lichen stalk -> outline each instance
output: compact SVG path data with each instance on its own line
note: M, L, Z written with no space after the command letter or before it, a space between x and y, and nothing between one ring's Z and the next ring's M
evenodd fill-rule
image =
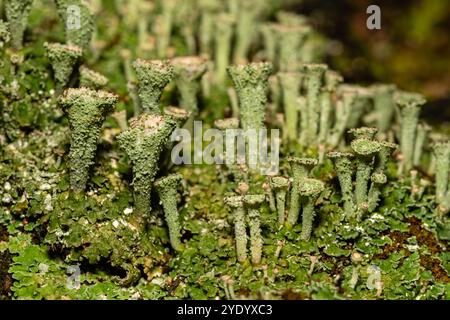
M234 196L230 197L226 197L225 202L231 209L232 207L234 224L235 238L236 250L237 260L242 263L247 260L247 242L248 242L246 229L245 216L245 212L243 200L243 196Z
M158 170L158 164L161 152L171 134L177 125L177 121L170 117L166 116L142 114L137 118L130 120L130 128L117 136L118 144L127 153L133 168L133 184L135 204L132 222L137 228L144 228L146 219L151 211L151 206L150 199L153 181Z
M277 74L281 88L283 105L286 121L286 138L292 140L296 140L298 137L298 117L299 113L298 108L298 103L297 99L299 95L300 88L302 80L302 73L290 73L279 73Z
M317 143L317 139L320 115L320 92L323 82L323 78L328 66L321 64L305 64L304 68L306 75L307 101L307 114L308 124L306 138L306 143L311 144Z
M85 190L89 175L89 168L94 164L94 160L97 147L97 141L100 135L101 128L107 114L111 112L117 100L117 96L107 92L101 91L95 91L84 87L79 89L68 89L58 98L59 103L68 115L70 127L70 138L71 142L69 155L70 161L70 185L72 190L76 192L81 192Z
M436 161L435 171L436 183L435 182L436 190L436 198L439 203L441 203L445 200L449 182L450 164L450 142L446 141L447 142L438 142L433 145L433 151Z
M251 129L259 129L264 127L265 110L267 101L268 78L272 70L272 64L263 62L261 63L254 63L243 65L235 65L228 67L228 72L232 80L238 96L239 101L240 119L241 125L244 130Z
M23 37L27 24L27 22L33 0L5 0L4 5L5 14L9 27L11 39L11 43L14 49L18 50L22 48L23 44Z
M302 180L308 177L310 170L317 164L317 160L312 158L302 158L290 157L286 160L291 164L292 176L292 188L290 194L290 204L289 211L286 223L288 227L294 226L297 222L300 210L301 204L300 202L299 185Z
M171 245L173 249L180 252L183 248L181 241L181 229L179 215L177 207L177 189L179 185L183 178L180 174L173 174L168 176L161 178L154 183L159 195L160 201L163 207L165 218L169 231L169 236Z
M347 216L348 217L352 216L355 208L353 192L352 176L353 170L352 159L355 156L351 153L341 152L329 152L327 157L333 160L336 170L340 186L342 197L343 202L344 200L344 210Z
M154 60L149 61L137 59L133 64L139 83L139 89L138 93L141 101L141 107L143 112L151 114L161 114L161 110L159 102L164 89L174 76L173 66L168 61Z
M409 172L412 168L413 164L414 148L420 111L422 105L425 104L425 100L421 95L413 93L402 92L397 94L396 99L396 103L399 109L401 133L400 134L400 146L403 157L403 169Z

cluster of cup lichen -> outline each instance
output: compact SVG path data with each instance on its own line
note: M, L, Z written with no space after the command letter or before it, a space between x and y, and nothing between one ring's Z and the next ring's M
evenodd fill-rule
M193 119L206 119L213 113L215 93L230 103L221 101L223 119L214 119L219 130L279 128L281 133L280 171L276 174L263 177L244 164L217 165L215 174L224 186L219 201L219 207L229 209L228 219L233 225L234 242L221 239L234 270L248 270L262 276L265 282L276 282L281 267L276 263L292 246L309 247L319 240L317 215L329 214L338 222L333 230L352 248L351 260L354 265L351 282L354 289L358 280L361 258L357 246L370 232L364 229L397 183L410 183L410 197L420 202L426 193L436 194L431 201L432 211L444 226L450 206L450 145L448 137L434 133L419 118L420 108L426 103L422 95L401 91L391 84L378 84L366 87L345 83L341 75L321 62L326 42L312 27L307 17L279 10L271 17L272 1L244 0L192 0L130 1L115 8L122 22L135 36L132 49L120 48L120 58L109 78L91 69L97 62L100 66L109 47L98 36L93 17L101 11L100 3L88 7L82 0L55 1L58 14L65 29L64 43L42 43L41 50L53 73L54 85L52 106L59 106L64 113L58 120L68 128L66 137L70 145L63 168L59 172L59 192L51 197L52 208L44 217L45 240L51 247L60 246L66 251L65 261L87 261L92 264L106 263L125 271L125 277L116 279L120 285L133 285L145 274L148 280L157 279L167 264L182 269L196 251L205 257L214 234L196 230L193 221L202 206L194 203L196 186L191 168L171 168L166 159L170 151L169 139L176 129L183 126L191 131ZM5 23L0 20L0 50L11 65L10 72L15 75L30 57L23 51L32 44L23 38L32 1L5 0ZM69 4L80 7L80 30L75 32L67 26ZM230 269L221 277L227 298L235 297ZM127 92L110 93L102 88L126 79ZM3 90L10 100L19 95L12 85ZM179 194L180 186L187 183L192 190ZM162 287L170 287L174 279L167 277ZM182 41L183 55L177 53L177 43ZM186 207L180 208L178 199L182 194ZM310 277L314 271L315 258L311 257ZM117 124L104 130L105 121ZM8 119L2 119L2 126L8 129ZM275 235L267 235L267 223ZM189 241L189 232L199 234ZM435 184L430 183L429 177L435 177ZM201 243L197 249L190 243ZM176 290L185 294L181 285ZM324 244L326 249L336 244ZM302 256L288 253L296 259ZM170 106L176 100L178 107Z

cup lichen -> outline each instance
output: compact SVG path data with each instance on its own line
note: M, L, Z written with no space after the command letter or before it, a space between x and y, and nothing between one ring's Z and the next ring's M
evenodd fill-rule
M113 109L118 98L116 95L103 91L96 91L86 88L81 88L77 89L69 88L58 99L59 103L68 115L70 127L70 138L71 142L69 155L70 161L70 184L72 189L76 192L81 192L85 190L89 175L89 169L94 163L95 154L97 147L97 141L99 137L101 128L106 116Z

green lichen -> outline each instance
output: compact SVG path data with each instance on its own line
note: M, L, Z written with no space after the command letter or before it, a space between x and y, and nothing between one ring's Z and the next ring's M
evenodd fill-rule
M413 168L414 146L421 107L427 101L419 94L405 92L401 92L396 95L395 101L399 109L401 133L400 134L400 146L403 158L403 169L407 172Z
M33 0L7 0L4 2L5 16L8 23L11 39L11 43L14 49L18 50L22 48L23 42L23 38L24 34L27 24L28 18Z
M120 147L125 150L129 158L133 168L133 184L135 204L134 217L132 222L136 227L141 229L145 227L146 219L151 211L151 202L150 200L152 185L157 172L160 155L171 134L176 127L177 121L170 117L157 115L145 114L141 114L138 118L130 120L130 128L126 131L122 132L117 138Z
M338 146L342 140L346 129L348 124L349 119L353 110L358 96L358 92L352 88L344 87L339 87L338 90L339 99L336 106L335 119L335 123L333 127L329 141L330 145L334 147Z
M280 226L283 226L285 222L286 212L285 213L287 191L288 191L290 183L288 178L281 176L270 177L270 185L271 189L275 194L275 198L276 208L278 216L278 222Z
M300 88L302 80L302 74L290 72L291 73L279 73L277 74L281 89L283 105L284 112L286 119L286 125L285 130L287 131L286 138L292 140L298 139L298 116L299 112L298 107L298 103L297 99L299 95Z
M353 169L352 159L355 156L351 153L345 152L330 152L326 155L335 162L334 163L338 177L343 201L344 201L344 210L348 218L353 215L355 206L354 200L352 179Z
M318 161L312 158L304 158L290 157L286 159L291 164L292 178L292 187L290 195L290 202L289 211L286 223L288 227L294 226L297 222L300 210L301 203L300 202L300 195L299 190L301 181L308 177L309 173L313 167L317 165Z
M349 130L348 129L348 133L352 135L354 139L365 139L370 140L374 139L375 136L378 131L378 128L370 127L361 127L357 128L353 128Z
M216 79L218 84L224 84L226 80L227 76L227 68L229 64L232 50L233 29L235 24L235 21L233 16L229 14L219 14L215 19L214 43L215 47L214 54L215 69Z
M86 87L94 89L100 89L104 87L108 84L108 80L106 77L99 73L84 66L79 67L80 81L80 86L82 87Z
M336 95L336 90L339 84L343 81L343 77L338 73L331 70L327 70L325 74L325 85L322 89L321 94L320 120L318 140L323 145L329 138L331 122L332 122L333 109L335 105Z
M64 27L66 42L68 44L79 46L84 49L88 49L94 29L94 19L90 12L88 5L85 4L83 0L55 0L55 1L60 19Z
M390 128L395 111L395 107L394 94L396 90L396 86L391 84L379 84L371 87L373 94L373 99L374 109L376 113L377 117L377 127L380 133L385 134Z
M310 32L310 28L306 26L294 26L276 25L276 33L278 38L279 44L278 52L279 56L279 71L284 72L295 70L299 68L301 63L300 58L301 48L305 40Z
M387 183L387 178L385 174L384 173L374 172L371 177L371 185L368 194L368 211L370 212L374 212L378 205L380 199L381 191L381 186Z
M268 78L272 70L272 65L269 63L250 63L252 64L228 66L228 72L232 80L238 96L240 112L240 119L241 125L244 130L251 129L259 129L264 127L265 110L267 101L267 97L266 93L268 85Z
M0 49L4 48L5 45L10 42L11 35L8 29L8 24L6 23L2 20L0 20Z
M236 253L238 261L242 263L247 260L247 236L245 218L246 213L245 212L243 198L242 196L233 196L231 197L226 197L224 200L227 205L232 208L234 225L235 237Z
M181 181L183 180L183 176L179 174L173 174L168 176L158 179L154 184L157 191L159 195L160 201L164 209L165 218L169 230L170 242L173 249L177 251L180 251L184 248L180 240L181 235L180 230L181 232L180 221L177 206L177 190Z
M433 145L433 152L436 159L435 175L436 177L436 198L438 202L442 203L445 199L447 193L449 181L450 165L450 142L438 142Z
M368 192L367 194L368 187L368 183L371 176L372 171L374 168L374 162L375 154L379 152L381 149L380 143L368 139L360 138L361 139L356 139L351 142L351 146L356 155L356 159L357 169L356 174L355 197L356 203L359 208L364 208L367 203Z
M133 64L139 83L139 97L141 101L142 112L159 115L157 114L161 114L161 110L159 102L164 89L174 76L173 66L168 61L154 60L146 61L138 58Z
M60 90L68 84L71 75L73 71L75 66L81 57L82 55L82 50L80 47L72 45L67 45L56 43L52 43L50 44L45 44L47 51L47 55L50 61L53 68L58 89Z
M306 85L307 95L307 111L306 116L308 125L307 127L306 140L305 142L309 144L316 144L317 140L320 116L320 94L321 88L323 84L323 80L325 73L327 69L327 65L321 64L305 64L304 67Z
M298 190L302 200L302 225L301 240L307 241L310 239L312 231L315 212L314 208L316 200L325 187L323 182L319 180L306 178L300 181L299 190Z
M253 265L257 265L261 263L262 253L263 241L261 233L260 210L259 208L264 201L265 203L265 195L244 195L243 198L244 206L247 210L248 220L250 232L250 243L251 261Z
M94 163L94 159L101 128L106 116L114 107L118 97L108 92L100 91L96 91L85 88L79 89L68 89L58 98L59 103L68 115L71 133L70 134L71 145L69 154L70 162L70 184L72 189L77 192L84 191L89 177L89 169Z
M417 128L416 141L414 145L414 149L413 164L414 166L418 166L420 165L426 141L431 130L431 127L427 124L423 122L422 122L418 124Z
M198 113L198 105L197 96L200 90L200 80L207 70L207 61L201 57L193 56L188 56L186 57L178 57L171 60L174 73L174 80L180 95L180 106L190 112L194 118Z

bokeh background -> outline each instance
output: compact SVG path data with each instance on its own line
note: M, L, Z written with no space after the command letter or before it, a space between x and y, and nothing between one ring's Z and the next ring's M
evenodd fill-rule
M311 16L311 23L331 40L328 49L328 63L343 74L348 81L365 83L380 82L391 82L397 84L401 89L421 92L430 101L423 110L423 117L438 127L450 123L450 0L384 0L380 1L364 0L313 0L291 1L287 0L285 6L294 11ZM367 30L366 25L366 8L373 3L381 7L382 30Z

